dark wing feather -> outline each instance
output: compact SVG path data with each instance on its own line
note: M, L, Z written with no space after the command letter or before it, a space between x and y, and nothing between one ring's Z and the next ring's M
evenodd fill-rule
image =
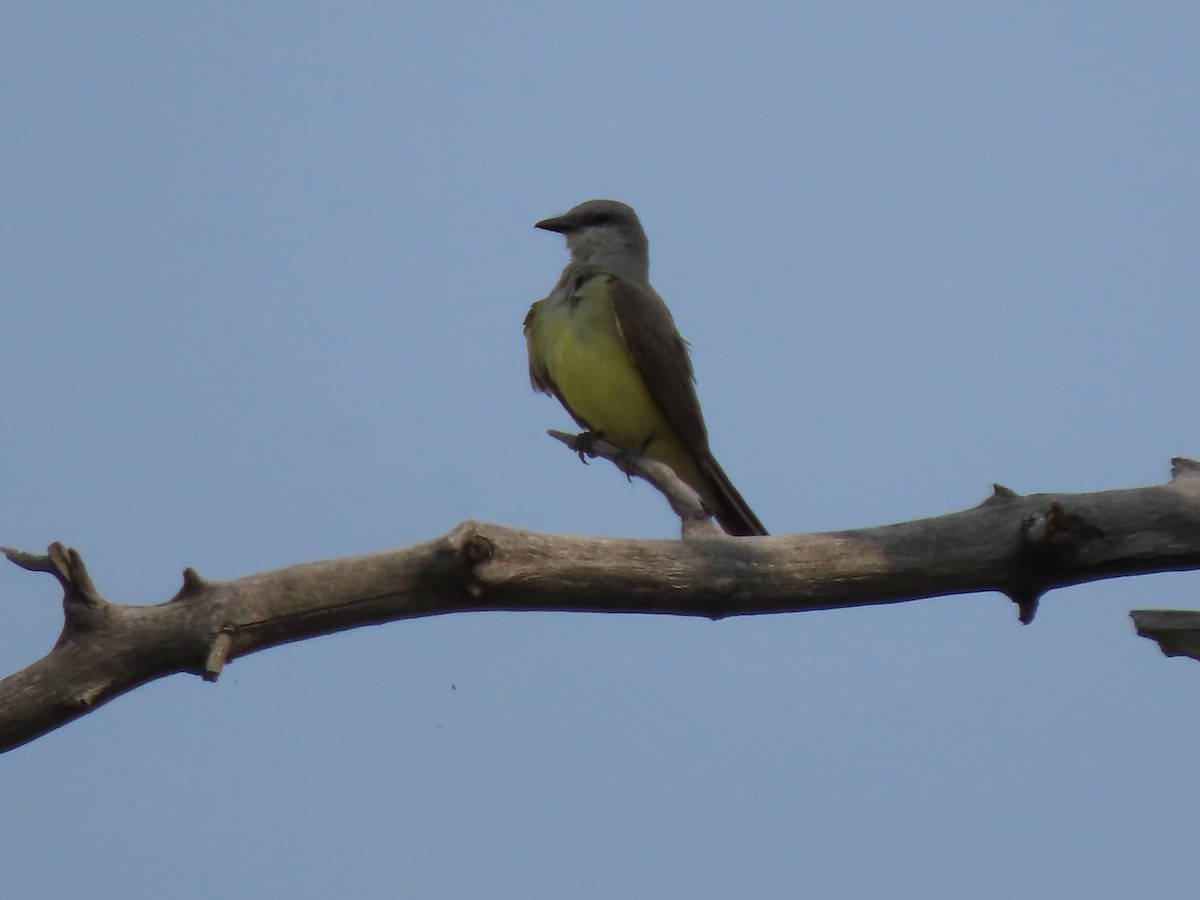
M610 296L621 335L651 395L682 442L693 454L699 464L708 450L708 437L694 385L694 376L686 341L680 335L666 305L652 288L637 285L617 276L611 276Z
M544 299L533 302L523 321L523 331L527 344L529 375L532 388L537 392L552 394L556 392L551 378L534 351L533 340L531 332L539 307L548 300Z
M707 433L695 388L694 375L686 342L680 335L665 303L648 285L640 286L613 275L610 286L612 302L620 332L651 395L709 483L705 502L714 506L712 512L727 532L734 535L766 535L767 531L724 472L709 449Z

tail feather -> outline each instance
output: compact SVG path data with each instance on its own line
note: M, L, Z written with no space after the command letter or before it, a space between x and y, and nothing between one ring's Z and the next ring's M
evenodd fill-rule
M708 482L709 490L702 498L711 508L714 516L728 534L738 536L768 535L767 531L710 452L701 462L700 467Z

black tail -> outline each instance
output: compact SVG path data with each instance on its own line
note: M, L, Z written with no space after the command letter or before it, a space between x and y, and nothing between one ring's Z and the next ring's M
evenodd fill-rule
M710 487L709 495L702 498L706 505L710 506L714 516L728 534L738 536L768 535L768 533L760 521L734 486L711 453L707 453L707 458L700 461L701 472L706 476Z

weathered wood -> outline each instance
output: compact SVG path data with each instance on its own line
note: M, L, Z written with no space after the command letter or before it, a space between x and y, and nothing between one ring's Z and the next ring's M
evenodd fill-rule
M1200 612L1187 610L1135 610L1130 613L1139 635L1156 641L1165 656L1187 656L1200 661Z
M45 556L5 551L12 561L28 569L53 573L64 587L65 624L50 654L0 682L0 751L19 746L148 681L180 671L215 680L229 660L269 647L361 626L430 615L481 610L524 610L692 615L715 618L892 603L940 595L998 591L1017 601L1022 621L1031 620L1039 597L1053 588L1111 577L1200 568L1200 465L1176 459L1171 481L1165 485L1095 493L1020 495L1001 487L979 506L958 513L896 525L832 533L733 538L703 534L683 541L614 539L543 534L466 521L444 537L402 549L293 566L225 582L207 581L188 568L181 589L169 602L145 607L110 604L96 590L78 553L56 543ZM1161 641L1160 613L1137 613L1139 631ZM1164 652L1195 653L1176 627L1177 643L1163 644Z

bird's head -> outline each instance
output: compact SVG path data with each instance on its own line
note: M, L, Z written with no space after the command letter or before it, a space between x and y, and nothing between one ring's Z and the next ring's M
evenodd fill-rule
M642 280L648 280L648 240L633 208L619 201L604 199L596 199L583 202L562 215L545 219L535 224L537 228L564 234L573 262L595 264L625 276Z

